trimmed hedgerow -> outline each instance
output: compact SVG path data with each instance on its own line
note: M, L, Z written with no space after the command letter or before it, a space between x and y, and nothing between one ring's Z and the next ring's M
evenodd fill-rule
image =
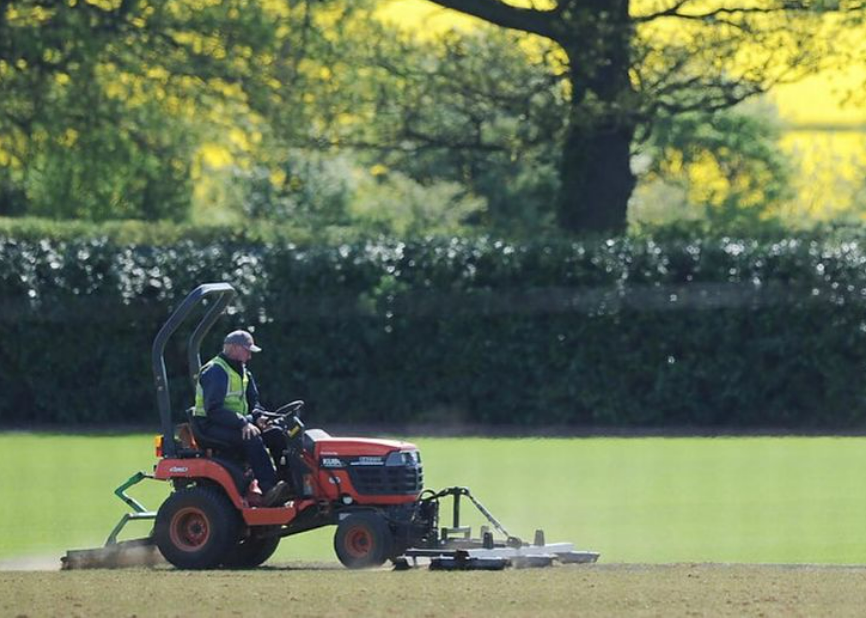
M866 359L866 256L857 237L756 240L721 238L644 237L589 241L550 239L516 244L492 239L362 240L326 245L246 238L177 240L159 245L127 244L108 237L40 239L0 232L0 340L2 344L0 419L5 422L156 422L149 355L152 339L174 306L201 281L229 281L241 292L238 301L205 342L205 359L217 350L222 332L238 327L252 328L265 351L251 365L266 403L273 406L293 398L306 398L314 422L454 422L543 425L841 428L861 425L866 415L862 378ZM187 331L180 332L167 352L175 406L179 411L192 400L184 363Z

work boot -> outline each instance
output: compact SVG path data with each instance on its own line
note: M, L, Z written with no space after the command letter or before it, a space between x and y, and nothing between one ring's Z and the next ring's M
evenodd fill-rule
M290 486L284 481L280 480L269 490L265 494L261 503L263 507L267 507L282 506L288 500L290 492Z
M258 507L262 506L263 497L263 493L260 488L256 479L253 479L250 483L245 498L249 507Z

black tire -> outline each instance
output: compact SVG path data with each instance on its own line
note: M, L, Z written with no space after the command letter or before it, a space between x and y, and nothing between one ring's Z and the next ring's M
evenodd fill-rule
M162 504L157 514L154 529L155 543L165 559L179 569L211 569L219 566L228 554L237 544L240 526L239 514L226 496L219 489L208 487L196 487L175 492Z
M278 547L281 537L277 536L259 538L253 537L242 540L230 551L223 564L224 567L241 569L254 568L264 563L271 557Z
M338 558L343 565L351 569L371 568L380 566L392 555L393 536L387 523L383 517L373 512L360 512L348 516L339 523L337 529L334 540L334 546Z

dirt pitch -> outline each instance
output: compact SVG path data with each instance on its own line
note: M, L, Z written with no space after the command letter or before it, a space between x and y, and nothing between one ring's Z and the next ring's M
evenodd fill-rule
M41 572L0 571L0 616L238 616L273 615L351 617L410 615L424 618L466 616L850 616L862 616L866 581L866 567L719 565L706 564L561 566L556 568L493 572L349 571L335 565L287 564L247 571L179 572L167 568L102 571Z

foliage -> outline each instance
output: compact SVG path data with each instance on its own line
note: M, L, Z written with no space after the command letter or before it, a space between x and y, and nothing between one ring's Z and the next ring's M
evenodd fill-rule
M344 157L327 157L315 152L288 151L274 172L264 166L256 166L249 170L234 168L235 182L244 188L240 208L248 218L278 221L300 221L315 228L324 225L346 223L346 213L353 189L351 167Z
M645 426L849 427L862 423L866 409L859 378L866 357L862 231L846 230L824 237L806 234L784 239L690 238L681 234L577 241L551 239L515 244L492 239L356 240L331 245L297 244L272 236L267 243L255 243L241 235L208 242L176 241L163 246L123 245L101 237L84 240L27 240L4 235L0 247L0 336L27 344L8 347L0 373L6 395L0 403L0 417L7 421L140 421L152 416L149 356L152 337L177 302L200 281L231 281L241 294L233 314L221 325L251 327L267 351L254 367L270 405L298 396L309 400L318 420L391 422L413 420L498 423ZM183 334L168 352L177 410L191 398L184 368ZM204 355L218 348L217 332L206 342Z
M99 3L20 1L0 3L0 86L5 95L0 117L0 196L0 214L30 214L65 219L186 219L190 204L193 155L207 125L200 120L219 106L229 107L244 96L236 84L259 85L256 63L273 38L266 10L242 0L218 3L184 1Z
M147 222L133 220L100 222L76 221L57 221L49 219L25 217L17 218L0 218L0 236L27 242L38 242L44 240L51 242L90 241L108 242L114 245L159 246L173 245L185 241L201 244L215 244L226 242L257 244L278 242L304 244L321 243L330 244L357 239L358 235L356 231L332 227L314 231L306 227L295 227L289 224L276 224L270 221L249 221L242 224L177 224L169 221Z
M664 198L696 204L721 221L762 218L783 200L786 163L772 151L773 136L759 120L721 111L777 83L795 79L837 60L844 45L828 45L834 32L854 32L859 18L850 3L842 3L831 19L807 2L768 2L752 12L736 2L719 9L690 0L664 7L624 2L561 3L575 11L544 12L496 2L482 3L525 18L504 26L541 35L534 38L482 24L469 31L411 35L379 20L373 0L311 2L169 0L48 2L19 0L0 3L0 215L99 220L125 219L224 222L264 219L318 231L334 225L395 233L483 231L515 237L530 237L556 229L620 229L633 180L629 165L633 148L649 137L652 147L651 188ZM713 172L712 185L694 177L695 168ZM539 12L563 28L538 28ZM592 220L590 210L613 213Z
M725 110L778 84L795 81L829 66L844 66L849 58L836 43L863 19L863 3L857 0L828 3L805 0L768 0L760 3L687 0L637 3L630 0L555 0L547 6L523 6L504 0L431 0L436 4L464 13L501 27L533 35L557 44L563 53L570 98L562 117L566 127L560 158L557 221L564 230L614 232L625 229L627 209L636 181L629 162L633 144L661 118L693 112L711 113Z
M449 231L468 226L511 233L550 228L557 185L556 144L563 125L560 110L566 100L561 77L554 74L557 61L549 48L524 45L517 36L486 28L470 33L449 32L432 39L420 39L381 24L360 5L339 22L338 36L314 29L319 73L328 76L325 82L309 78L306 95L317 107L306 136L297 134L297 118L281 113L267 115L270 142L258 164L269 171L258 176L271 186L260 186L256 193L295 203L307 182L290 183L284 154L314 162L309 184L329 183L327 166L343 166L344 185L351 188L342 194L357 226L388 229L397 233L420 228L438 217L423 214L437 212L446 215L449 206L459 205L446 226ZM311 211L305 216L315 222L326 213L332 223L344 219L347 211L318 204L321 214ZM286 85L274 93L288 102L295 93ZM378 187L383 205L374 209L373 187ZM307 110L309 103L293 102L293 110ZM421 209L410 202L425 201ZM407 203L393 203L404 195ZM440 226L426 231L433 233L444 229Z
M648 186L663 184L681 188L686 217L705 219L717 229L729 229L733 226L758 226L762 220L778 217L781 206L791 198L792 163L779 146L780 128L768 111L753 108L737 108L709 114L694 112L660 118L652 125L652 133L639 158L647 160L638 192L645 202L653 198L645 192ZM662 218L676 216L669 200L659 204ZM632 217L639 220L642 214L632 211Z
M361 137L365 142L391 146L381 161L389 168L395 169L424 184L436 180L461 183L467 190L486 200L487 208L472 219L487 229L510 232L542 229L552 223L553 206L559 185L557 151L562 139L567 96L561 64L551 46L528 44L518 36L484 26L470 32L449 31L428 42L409 36L380 38L377 44L354 56L359 63L377 68L370 78L379 84L368 112L378 120L365 123Z
M358 193L351 207L354 224L362 229L405 237L418 237L428 234L446 235L463 232L467 221L484 211L486 204L483 198L467 195L465 188L458 183L439 180L423 184L399 172L383 172L366 179L360 184Z

